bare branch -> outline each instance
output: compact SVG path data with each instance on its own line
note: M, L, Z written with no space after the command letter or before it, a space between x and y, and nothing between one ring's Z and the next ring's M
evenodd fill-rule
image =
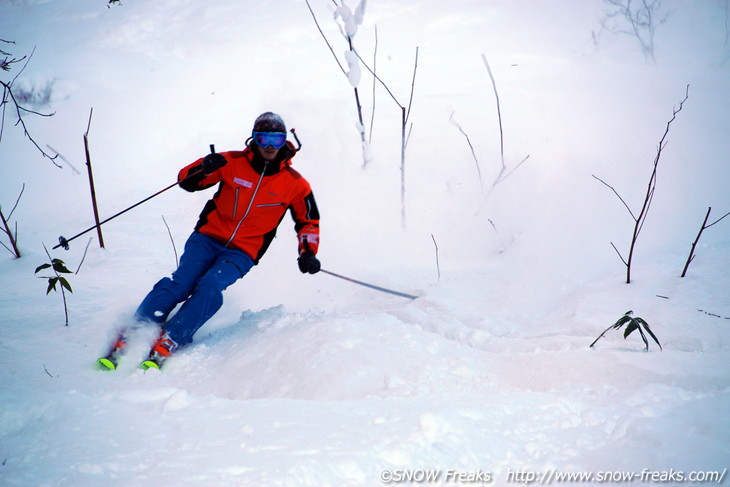
M7 217L9 219L11 218L13 213L17 207L17 206L24 191L25 187L25 183L23 183L21 190L17 198L16 199L15 203Z
M100 247L104 249L105 245L99 215L95 186L94 182L93 173L88 140L88 135L90 128L93 111L93 106L90 110L89 120L87 126L87 130L83 137L87 170L90 189L90 194L92 202L92 209L96 225L97 235Z
M481 57L489 75L495 96L498 119L500 138L500 154L501 168L490 189L490 193L495 189L496 185L503 181L525 162L529 159L529 155L527 156L510 171L506 173L507 169L504 154L504 134L502 121L501 108L496 82L486 57L483 53Z
M639 0L635 2L631 0L604 0L604 4L613 9L605 13L605 18L601 23L601 30L608 30L614 34L625 34L635 38L639 43L642 53L647 60L654 60L654 37L656 26L664 23L669 16L669 12L662 14L662 0ZM607 27L607 19L623 19L623 23L619 20L611 27ZM626 27L621 26L625 21Z
M72 170L75 174L80 174L80 173L76 167L72 164L61 154L55 149L48 144L46 144L46 147L57 154L56 158L57 157L67 164Z
M499 253L502 253L506 251L507 247L504 242L499 233L495 224L492 219L488 219L488 221L492 227L499 242L501 246Z
M654 160L652 173L650 177L644 201L640 211L636 216L614 188L606 183L602 180L594 175L594 177L612 190L616 194L635 220L633 232L627 260L622 259L627 269L626 280L627 284L631 282L631 266L636 243L640 234L647 217L648 211L653 201L656 187L658 166L662 152L667 144L666 140L672 123L676 118L677 114L681 111L685 102L688 98L689 85L686 85L685 96L678 106L673 109L673 113L671 118L667 123L664 133L658 145L657 153Z
M393 100L400 108L404 108L391 91L386 83L372 70L362 58L359 54L356 49L353 51L358 58L363 64L363 65L383 87L387 92Z
M170 228L166 221L164 215L162 215L162 219L167 229L168 234L172 244L176 262L176 266L179 266L179 261L177 252L174 240L172 236Z
M1 245L12 254L15 255L13 250L12 250L6 245L2 242L0 240L0 245Z
M431 235L435 249L436 264L437 270L438 281L440 282L441 274L439 260L439 249L435 238L433 234L431 234Z
M492 185L492 190L499 183L505 180L512 174L524 163L530 158L529 154L524 158L517 164L511 170L505 174L506 167L503 167Z
M497 89L495 80L488 62L486 57L483 53L481 56L486 68L491 81L495 96L498 117L500 136L500 151L502 168L506 167L505 166L504 153L504 142L502 121L500 104L499 97Z
M694 260L695 256L695 250L701 236L704 230L716 224L722 220L730 214L730 212L727 213L720 218L716 220L711 224L707 224L712 208L709 206L706 215L694 242L692 243L690 252L680 277L685 277L690 263Z
M417 69L418 63L418 55L419 49L417 45L416 50L413 74L412 80L411 89L409 100L406 117L407 122L409 118L413 100L414 89Z
M2 242L0 242L7 250L17 258L21 258L21 255L17 245L17 237L18 233L17 226L17 221L15 224L15 233L12 232L9 225L9 221L19 202L25 188L25 184L24 184L17 198L13 207L7 217L3 213L0 206L0 222L2 222L2 228L0 228L7 236L12 250Z
M44 362L43 367L45 372L49 377L54 378L54 377L48 370Z
M327 38L321 28L308 0L305 0L305 2L316 25L316 26L329 49L335 59L337 64L341 70L343 74L347 75L346 71L340 62L332 46L329 42Z
M411 121L410 127L409 125L408 130L406 138L404 143L404 147L407 148L409 142L413 127L413 123Z
M623 257L620 252L612 242L610 244L614 249L621 260L624 264L624 265L628 266L628 264L626 260Z
M27 59L22 67L12 80L8 83L0 81L3 88L3 95L0 104L2 107L2 113L0 116L0 143L2 140L3 131L5 122L5 113L7 106L8 100L11 100L14 106L17 117L16 126L21 125L24 134L44 157L48 158L53 164L60 168L61 166L55 162L57 156L51 156L42 149L30 134L23 118L23 113L28 113L38 115L44 117L52 117L55 113L46 114L26 108L19 104L13 92L13 84L25 69L32 58L35 48L33 48L31 54L18 60ZM3 68L7 67L6 64Z
M94 239L90 238L87 242L82 258L75 272L76 276L78 274L85 259L91 242Z
M373 130L375 114L376 94L377 81L375 77L373 77L372 94L372 105L370 125L369 132L369 137L368 142L371 143L372 139ZM377 66L378 35L377 30L377 24L374 27L374 43L375 41L373 56L373 71L375 71Z
M615 189L615 188L604 181L598 177L594 175L591 176L596 179L612 190L615 195L616 195L626 208L634 221L637 221L637 219L633 213L631 209L625 201Z
M712 223L705 226L705 228L709 228L718 223L725 218L730 215L730 212L728 212L717 220Z
M84 135L84 137L88 137L90 129L91 122L93 114L93 107L90 108L90 113L87 125L87 129Z
M482 178L480 166L474 148L468 135L463 129L459 123L454 119L454 113L453 111L449 119L449 120L465 137L471 151L472 157L475 163L480 185L480 190L481 188L483 192L482 182Z

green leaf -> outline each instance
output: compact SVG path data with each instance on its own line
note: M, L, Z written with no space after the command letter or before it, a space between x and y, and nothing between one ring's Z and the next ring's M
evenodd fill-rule
M631 322L627 327L625 330L624 335L624 339L625 339L634 331L638 328L638 324L633 320L631 320Z
M645 345L645 351L648 351L649 347L648 342L644 333L641 327L637 327L638 330L643 341Z
M649 326L647 322L640 318L637 318L637 322L638 320L643 326L646 331L652 338L657 344L659 346L660 350L664 350L663 349L655 334L652 331Z
M34 273L35 274L36 274L42 270L46 269L52 266L51 265L51 264L46 263L37 267Z
M55 277L53 278L49 278L48 281L47 295L49 294L51 290L55 290L56 284L59 278Z
M632 320L628 315L624 315L623 317L619 318L620 319L616 321L616 323L611 327L615 329L620 329L623 325Z
M69 292L73 293L73 291L69 283L65 278L61 277L59 277L59 280L62 286L68 290Z
M65 265L65 264L62 260L58 259L54 259L52 260L53 264L53 270L59 273L72 273L72 271L68 270Z
M648 328L649 325L648 324L646 321L639 317L636 317L635 320L636 321L641 325L646 328Z

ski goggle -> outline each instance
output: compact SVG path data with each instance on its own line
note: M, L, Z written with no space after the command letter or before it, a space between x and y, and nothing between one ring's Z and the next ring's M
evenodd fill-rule
M276 149L278 149L285 145L286 141L287 135L286 133L278 132L253 132L252 136L257 145L261 147L266 148L270 146Z

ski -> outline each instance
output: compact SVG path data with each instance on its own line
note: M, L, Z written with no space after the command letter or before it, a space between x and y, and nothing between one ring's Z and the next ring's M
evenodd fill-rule
M172 354L178 347L177 343L169 337L167 333L163 330L162 330L158 339L150 351L147 359L140 364L140 368L144 370L155 369L160 370L163 364Z
M163 329L158 338L150 350L147 358L139 364L138 368L145 370L153 369L161 370L163 364L173 351L177 349L177 344L169 338ZM127 350L129 332L135 330L123 329L118 333L116 338L112 343L107 354L97 359L96 364L97 369L103 371L112 371L117 370L120 361Z
M97 366L100 370L107 371L117 370L116 369L121 358L124 353L127 343L127 339L124 332L120 332L114 341L108 353L97 360Z
M156 359L151 357L139 364L139 368L146 371L152 369L160 370L164 361L164 360L160 359Z
M105 355L97 359L96 364L97 369L103 371L116 371L120 362L127 350L129 330L126 329L119 332L108 351ZM159 353L153 346L149 353L148 358L139 364L139 368L143 370L155 369L160 370L167 357Z

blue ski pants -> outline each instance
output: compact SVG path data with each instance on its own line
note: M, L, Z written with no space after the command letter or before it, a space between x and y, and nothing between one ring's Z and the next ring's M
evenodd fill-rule
M249 272L254 264L253 259L242 251L226 247L217 240L195 231L187 240L179 265L170 278L166 277L157 282L141 303L136 312L136 318L141 321L149 321L160 324L170 337L180 346L190 343L197 330L221 308L223 301L222 291ZM168 322L168 316L179 303L184 303Z

